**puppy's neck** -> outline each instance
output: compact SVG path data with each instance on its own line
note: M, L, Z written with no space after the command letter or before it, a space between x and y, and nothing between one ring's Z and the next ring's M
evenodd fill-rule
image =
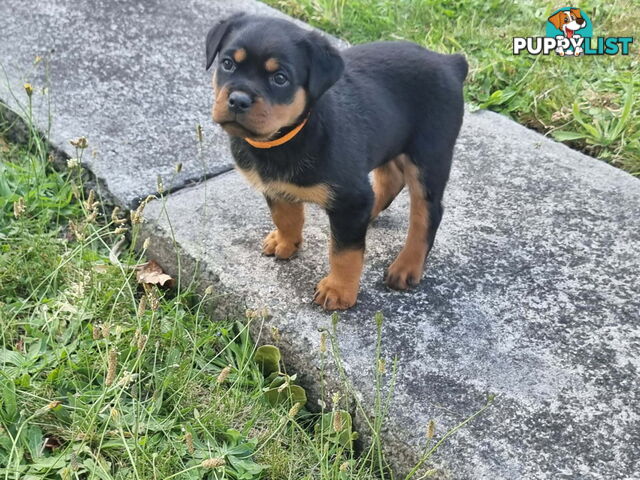
M255 148L268 149L282 145L288 142L298 135L307 123L310 112L308 111L299 117L297 122L292 125L279 130L274 136L275 137L267 141L258 141L248 138L244 138L245 141Z

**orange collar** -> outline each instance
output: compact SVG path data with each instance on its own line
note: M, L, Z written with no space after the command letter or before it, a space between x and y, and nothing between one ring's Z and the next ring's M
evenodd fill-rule
M256 141L245 137L244 140L252 146L256 148L264 149L268 149L274 147L279 146L289 141L295 137L302 129L307 122L308 118L308 114L303 121L297 126L292 130L283 136L274 140L268 141Z

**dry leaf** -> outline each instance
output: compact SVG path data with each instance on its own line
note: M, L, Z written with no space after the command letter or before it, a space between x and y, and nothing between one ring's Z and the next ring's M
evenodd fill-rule
M93 266L93 271L94 271L101 274L108 273L110 268L110 265L104 264L97 264Z
M158 263L152 260L152 261L138 267L137 270L136 277L138 282L144 284L156 285L170 287L173 285L174 281L172 277L164 273L162 269Z
M11 147L9 143L2 137L0 137L0 152L7 152L11 150Z
M62 441L58 438L54 436L50 436L52 437L46 437L44 440L43 448L47 448L51 449L55 451L56 450L62 446Z

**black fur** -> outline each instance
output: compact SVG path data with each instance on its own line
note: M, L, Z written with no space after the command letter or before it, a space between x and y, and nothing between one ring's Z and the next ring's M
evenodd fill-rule
M237 20L244 16L242 12L226 19L220 21L209 30L206 40L206 68L209 69L220 49L220 46L227 32L234 24Z
M214 27L207 41L207 64L211 63L217 51L224 55L225 49L243 47L262 56L274 55L281 59L290 77L290 89L276 89L266 81L255 62L250 61L228 76L218 70L221 83L227 82L278 103L291 103L296 86L302 86L308 94L308 107L301 117L309 113L308 122L296 137L283 145L269 149L256 149L239 137L231 137L232 154L240 167L257 171L263 180L280 180L303 186L325 183L331 186L335 198L327 209L333 237L338 248L364 247L366 232L374 199L368 172L404 152L419 167L430 207L430 248L442 215L442 196L448 180L454 146L463 118L462 84L467 73L467 63L462 55L441 55L409 42L380 42L355 46L339 52L317 33L311 33L287 21L261 17L243 16L222 27Z
M339 52L334 48L330 44L326 39L313 31L305 40L305 44L307 48L310 61L308 84L307 91L312 101L319 99L325 91L337 82L344 70L344 62Z

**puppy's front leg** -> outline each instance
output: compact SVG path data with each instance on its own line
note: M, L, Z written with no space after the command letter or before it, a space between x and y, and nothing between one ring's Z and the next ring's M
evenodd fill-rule
M272 256L282 259L288 259L297 251L302 241L302 230L304 222L304 204L300 202L293 203L278 199L271 198L265 195L266 200L271 212L272 218L276 228L264 238L262 251L265 255Z
M330 273L318 283L313 301L327 310L342 310L350 308L356 303L364 259L365 240L367 228L373 203L373 192L369 191L360 198L342 203L344 207L338 210L328 211L331 227L331 239L329 255Z

